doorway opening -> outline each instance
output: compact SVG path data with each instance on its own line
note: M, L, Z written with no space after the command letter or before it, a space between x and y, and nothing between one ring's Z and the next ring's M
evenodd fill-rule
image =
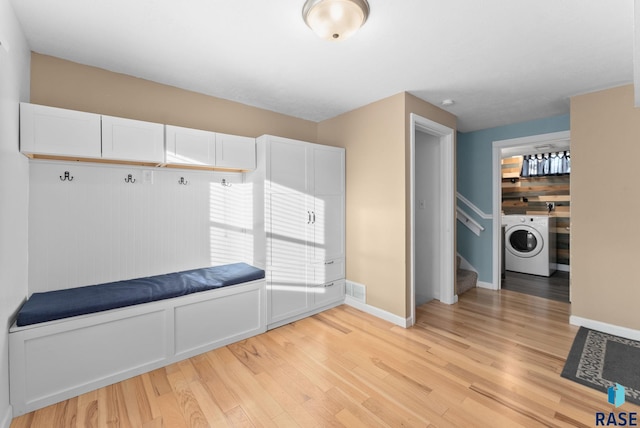
M521 177L519 172L515 172L512 178L508 180L509 168L503 168L503 159L524 159L534 154L543 154L568 153L570 149L570 131L559 132L493 142L492 153L493 213L493 284L496 289L505 288L556 300L570 301L569 242L570 202L569 176L554 175L550 174L539 177ZM548 235L544 237L548 245L553 247L549 257L550 274L527 271L535 265L524 262L533 261L535 257L526 258L527 254L521 254L516 250L509 252L509 236L515 236L511 231L519 227L523 229L527 228L527 222L533 222L531 226L548 216ZM521 264L522 269L507 269L509 257L518 259L511 264L517 266Z
M435 299L447 304L454 304L457 300L455 293L455 253L454 230L455 221L454 152L454 131L450 128L411 113L410 118L410 259L410 319L407 325L414 325L416 306Z

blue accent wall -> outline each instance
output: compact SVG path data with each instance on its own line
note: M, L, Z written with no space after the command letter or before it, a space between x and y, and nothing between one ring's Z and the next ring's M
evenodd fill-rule
M570 115L563 115L465 133L457 132L457 191L486 214L492 214L492 143L495 141L570 130ZM493 279L492 274L492 221L482 219L461 201L457 200L458 206L470 215L486 229L478 237L463 225L457 222L457 251L463 257L478 271L479 281L491 283Z

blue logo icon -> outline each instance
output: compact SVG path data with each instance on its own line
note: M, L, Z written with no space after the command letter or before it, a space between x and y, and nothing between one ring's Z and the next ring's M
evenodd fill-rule
M615 405L616 408L624 404L625 400L625 388L616 382L615 386L608 387L608 403Z

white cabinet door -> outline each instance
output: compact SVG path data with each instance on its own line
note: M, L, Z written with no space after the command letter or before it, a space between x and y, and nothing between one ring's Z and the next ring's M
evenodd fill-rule
M102 154L103 158L117 160L151 162L163 163L165 158L164 141L164 126L161 124L135 120L106 116L102 116Z
M295 192L304 195L308 194L307 161L307 157L308 153L306 145L282 139L275 139L269 143L267 157L268 161L266 187L273 192Z
M316 307L324 306L344 299L345 291L345 279L340 279L324 283L312 288L312 292L314 300L313 305Z
M216 133L202 130L166 125L165 129L166 149L166 163L172 164L195 165L203 165L214 166L216 162Z
M267 267L269 278L267 283L268 297L268 323L274 323L308 311L313 301L307 286L307 248L309 232L311 228L311 212L307 209L306 180L306 148L297 144L292 144L287 141L274 139L267 146L267 174L265 186L268 192L266 213L267 251Z
M216 167L246 170L254 170L256 167L256 147L255 138L216 133Z
M298 279L305 280L304 269L307 259L307 248L311 214L305 207L305 195L296 193L269 194L270 203L267 212L267 236L268 240L267 257L268 265L274 267L286 267L303 268Z
M344 298L345 254L345 176L344 149L314 145L309 149L313 152L311 172L312 176L313 193L308 204L312 212L313 234L309 244L309 262L313 267L313 286L314 306L319 307L327 305Z
M312 160L313 158L313 190L315 195L335 195L344 193L345 185L345 162L343 149L324 146L313 145L311 149L313 153Z
M267 258L269 277L267 285L269 306L268 311L268 318L271 323L305 312L309 309L312 301L307 292L307 275L306 266L307 234L310 216L305 208L305 197L302 193L293 193L269 194L269 206L267 212Z
M313 145L311 149L313 153L312 160L312 175L313 191L309 205L313 214L312 218L314 227L312 243L311 262L315 264L337 259L344 257L345 227L344 211L345 213L344 188L345 178L344 149Z
M100 115L96 114L25 103L20 103L20 150L24 153L96 158L101 158L100 129Z
M299 272L293 269L274 269L269 270L267 281L267 299L268 303L267 314L269 324L273 323L301 314L310 310L313 303L313 295L308 291L309 287L299 280Z
M317 195L312 198L314 202L313 206L309 205L309 209L312 214L312 236L309 240L309 258L312 263L319 263L344 257L345 249L344 245L345 239L344 212L344 194L336 195Z

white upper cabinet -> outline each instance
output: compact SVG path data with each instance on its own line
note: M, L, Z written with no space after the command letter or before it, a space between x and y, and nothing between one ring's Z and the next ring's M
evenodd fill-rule
M312 149L313 153L313 186L315 195L340 195L344 193L345 185L344 179L345 177L344 164L345 166L344 150L326 146L314 145Z
M166 162L170 164L199 165L228 169L253 170L256 166L256 146L254 138L224 134L207 131L166 125Z
M102 115L102 154L103 158L117 160L151 162L164 163L165 154L164 145L164 125L156 123L142 121L108 116Z
M22 153L67 156L74 156L92 158L101 158L100 114L96 114L26 103L20 103L20 149Z
M191 166L201 166L232 170L254 170L256 166L256 138L246 137L130 119L76 111L27 103L20 103L20 150L27 155L35 157L39 155L69 158L93 158L126 162L137 162Z
M216 167L248 170L252 170L256 168L256 145L255 138L216 133Z
M268 139L267 150L268 167L267 169L268 179L266 185L269 191L276 193L287 192L294 192L306 194L310 191L309 186L308 171L309 145L299 141L276 137L271 137Z
M166 147L166 162L170 164L199 165L215 166L216 162L216 133L202 130L166 125L165 129Z

